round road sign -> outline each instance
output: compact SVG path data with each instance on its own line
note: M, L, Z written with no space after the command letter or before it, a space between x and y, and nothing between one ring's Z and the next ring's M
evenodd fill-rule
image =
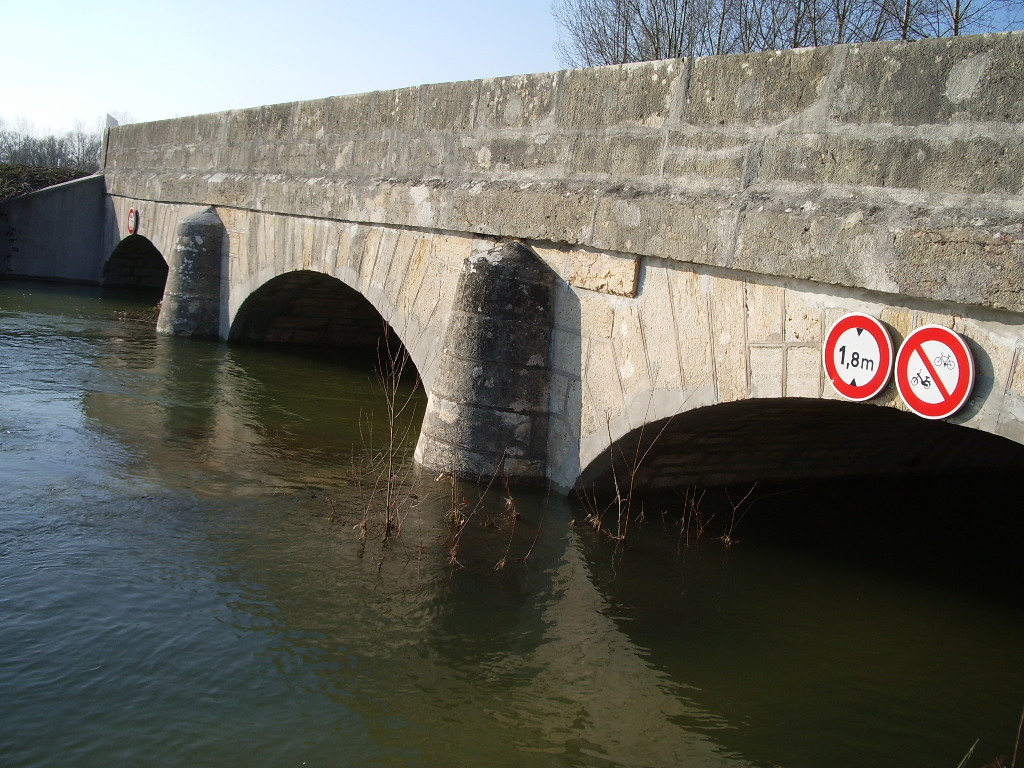
M851 400L860 401L869 399L882 391L890 379L893 363L893 348L890 336L882 323L873 317L858 313L852 313L840 318L828 331L823 351L823 362L829 381L839 394Z
M127 227L129 234L135 234L138 226L138 213L135 208L130 208L127 217Z
M975 372L973 357L965 340L952 330L939 325L925 325L911 332L901 346L897 355L896 368L897 388L905 403L917 414L928 419L943 419L955 413L965 405L973 388Z

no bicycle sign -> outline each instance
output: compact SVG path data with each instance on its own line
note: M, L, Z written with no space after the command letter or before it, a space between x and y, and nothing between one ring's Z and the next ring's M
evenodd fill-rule
M973 357L964 339L952 330L939 325L925 325L911 332L900 347L896 363L896 380L899 393L911 410L926 419L942 419L954 414L966 404L973 388L975 372Z
M882 391L890 379L893 363L893 349L890 336L881 322L870 316L853 312L842 317L828 331L823 351L823 363L828 377L834 389L841 395L851 400L860 401L869 399Z

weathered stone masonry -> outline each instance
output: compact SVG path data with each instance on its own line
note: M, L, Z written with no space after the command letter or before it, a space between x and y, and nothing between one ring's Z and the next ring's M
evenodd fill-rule
M869 312L889 324L897 344L913 327L934 321L967 336L980 364L974 400L952 422L1024 443L1024 293L1024 35L1016 34L849 46L660 62L445 84L255 108L116 128L108 134L103 175L108 197L108 253L123 234L128 207L141 211L142 231L166 256L175 253L181 221L211 207L223 224L218 336L228 339L245 300L282 275L311 272L337 279L366 297L407 345L432 401L418 456L451 456L437 446L460 446L467 474L481 474L496 459L567 488L615 442L645 425L673 416L684 432L672 439L691 466L714 453L715 407L751 400L766 414L809 413L825 403L824 422L905 410L892 386L870 403L842 408L821 374L821 344L828 325L847 311ZM513 242L518 253L532 252L551 279L551 324L545 364L546 405L537 387L522 410L496 405L486 419L490 445L472 447L445 425L462 424L490 391L471 371L515 363L456 351L471 327L483 332L494 324L465 316L466 269ZM789 455L826 467L829 450L800 454L791 440ZM723 434L757 417L724 418ZM664 477L686 475L681 465L662 465ZM871 449L867 440L849 442L849 452ZM763 419L778 434L785 416Z

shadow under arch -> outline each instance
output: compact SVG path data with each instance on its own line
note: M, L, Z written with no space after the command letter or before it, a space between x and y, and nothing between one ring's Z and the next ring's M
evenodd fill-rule
M140 289L158 291L162 294L168 277L169 267L164 257L147 237L137 234L131 234L121 240L108 257L103 269L102 283L103 287Z
M1024 470L1024 445L975 429L920 418L912 414L888 408L841 401L804 398L747 399L703 407L647 424L624 435L588 465L577 480L576 488L599 492L614 490L616 480L637 490L654 490L695 486L719 486L763 480L785 482L864 476L899 477L975 472L1011 472Z
M235 343L266 343L305 347L337 347L376 353L382 346L393 353L407 348L380 313L362 294L335 277L315 271L299 270L277 276L253 292L241 305L231 325L227 341Z

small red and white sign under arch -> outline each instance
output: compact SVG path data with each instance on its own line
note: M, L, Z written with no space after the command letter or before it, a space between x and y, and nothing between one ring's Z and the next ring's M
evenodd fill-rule
M836 392L849 400L860 401L869 399L880 393L888 383L891 376L893 364L893 348L890 336L884 325L874 317L859 313L851 313L840 318L828 331L823 349L823 364L829 380Z
M967 403L974 385L975 369L973 357L967 343L960 335L945 327L936 325L927 325L916 329L908 335L897 354L896 367L897 388L904 401L913 412L927 419L942 419L953 415Z
M129 234L135 234L138 228L139 219L139 215L136 209L133 207L129 209L127 217L127 227Z

